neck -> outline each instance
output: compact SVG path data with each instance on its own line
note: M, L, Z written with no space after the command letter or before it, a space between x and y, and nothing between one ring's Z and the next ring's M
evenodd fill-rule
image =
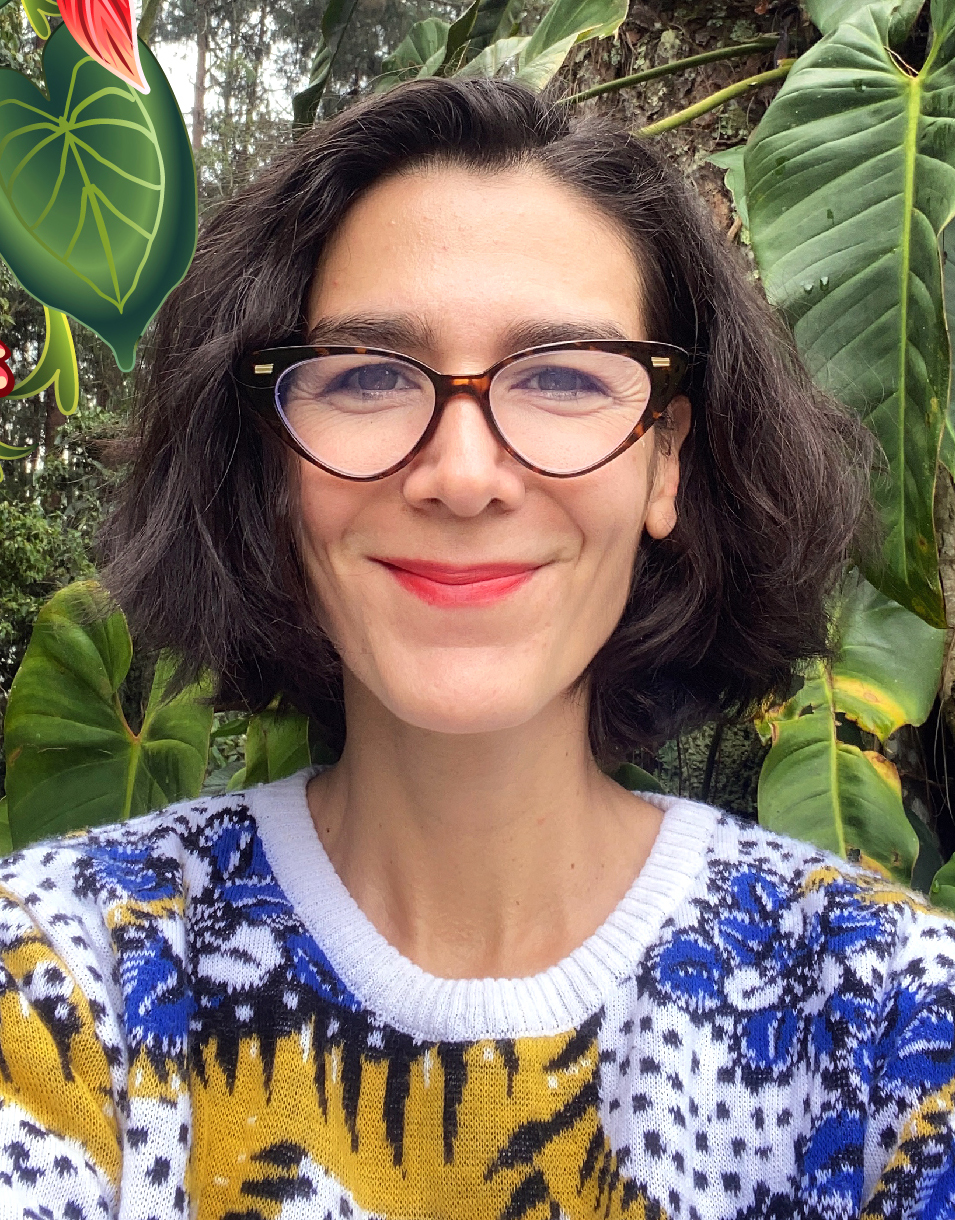
M397 719L361 685L346 681L348 741L340 763L310 781L309 804L319 837L344 884L376 928L408 958L440 977L516 977L535 973L562 959L601 925L627 891L648 854L660 825L660 811L621 789L598 769L588 747L586 701L556 700L529 723L503 732L453 736L415 728Z

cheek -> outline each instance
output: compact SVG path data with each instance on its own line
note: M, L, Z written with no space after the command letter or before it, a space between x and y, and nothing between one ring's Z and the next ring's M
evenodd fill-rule
M360 499L361 484L354 484L327 474L303 461L298 474L298 529L301 546L310 563L316 562L324 566L345 535L361 508Z
M297 536L299 548L316 614L324 629L334 636L338 634L334 624L348 615L342 608L343 594L349 583L345 578L347 565L347 539L356 519L360 516L363 485L350 484L304 463L306 468L299 472Z
M575 504L568 506L580 523L586 550L590 552L593 563L600 565L605 586L628 578L642 534L647 511L647 461L627 460L630 454L625 454L593 475L605 477L591 489L581 485Z

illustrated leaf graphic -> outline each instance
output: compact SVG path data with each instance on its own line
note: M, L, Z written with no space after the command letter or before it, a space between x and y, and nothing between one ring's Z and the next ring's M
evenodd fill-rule
M85 51L106 68L144 94L149 92L149 87L142 75L138 45L129 0L59 0L59 10L74 39Z
M23 0L23 5L29 21L37 36L45 41L51 37L51 28L49 22L49 17L59 15L59 8L55 0Z
M46 329L44 345L37 364L30 374L9 395L16 400L38 394L53 383L58 411L67 416L74 414L78 406L79 382L77 359L68 320L65 314L44 306Z
M197 211L196 180L191 144L172 89L145 43L140 58L151 93L142 95L83 52L64 24L55 29L44 50L43 67L49 99L26 77L11 69L0 70L0 253L24 288L49 308L65 312L94 331L111 347L122 370L132 369L138 339L167 294L184 276L195 250Z
M12 446L0 441L0 461L22 459L34 451L37 445L23 446ZM3 475L2 466L0 466L0 482L3 482Z

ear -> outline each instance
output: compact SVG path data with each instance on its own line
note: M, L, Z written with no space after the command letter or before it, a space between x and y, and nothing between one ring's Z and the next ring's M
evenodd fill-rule
M668 535L675 526L677 518L675 502L680 479L679 451L688 433L691 419L691 408L688 398L682 395L672 400L669 406L670 427L666 430L664 442L658 445L654 460L653 475L645 520L645 529L652 537L662 538Z

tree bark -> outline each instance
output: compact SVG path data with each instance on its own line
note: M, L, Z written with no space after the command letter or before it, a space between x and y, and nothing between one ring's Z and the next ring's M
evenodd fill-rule
M752 0L729 0L714 4L712 0L669 5L660 0L631 3L628 16L615 38L582 43L562 73L569 93L581 92L592 86L716 49L749 42L758 37L776 35L780 54L787 54L793 41L805 45L815 37L811 26L792 5L779 2L756 6L767 11L758 14ZM732 225L731 200L723 185L723 172L705 159L714 152L743 143L756 126L779 87L772 84L745 95L681 127L654 138L681 167L714 212L721 227L728 231ZM739 58L717 61L579 103L588 112L611 115L635 131L699 101L729 84L774 67L774 46Z

